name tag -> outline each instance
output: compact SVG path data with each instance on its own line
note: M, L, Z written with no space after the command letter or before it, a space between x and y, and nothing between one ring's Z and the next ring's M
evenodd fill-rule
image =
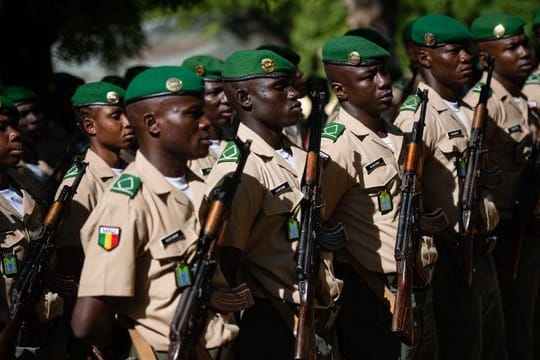
M288 182L286 182L282 184L271 190L270 190L272 195L275 196L280 194L284 192L289 189L290 189L290 184L289 186Z
M174 232L161 238L160 241L163 247L165 248L169 245L175 242L185 239L185 237L182 231L178 230Z
M382 157L372 162L365 166L366 170L367 170L368 174L372 172L375 168L386 165Z
M518 125L515 125L511 127L507 128L508 133L511 134L517 132L522 132L522 130L521 125L517 124Z
M452 139L458 137L463 137L463 133L462 133L461 129L458 129L450 131L447 134L449 139Z

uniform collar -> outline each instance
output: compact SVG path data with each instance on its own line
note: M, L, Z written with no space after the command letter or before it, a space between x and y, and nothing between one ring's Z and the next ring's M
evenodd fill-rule
M237 136L243 141L250 139L252 140L250 151L262 157L269 159L275 159L278 165L298 178L298 174L303 174L305 156L302 156L304 152L295 145L284 136L282 134L282 141L283 145L291 149L296 169L292 169L290 165L265 141L256 133L248 127L241 123L240 122L238 129Z
M88 149L85 156L85 160L87 160L89 165L88 165L92 172L103 181L116 177L116 175L112 169L98 154L94 152L90 149Z
M527 103L527 99L525 95L520 92L521 103L519 105L514 101L513 97L507 90L499 81L492 77L491 84L492 94L502 101L509 103L517 109L526 117L528 112ZM487 74L484 73L482 77L482 81L485 82L487 78Z

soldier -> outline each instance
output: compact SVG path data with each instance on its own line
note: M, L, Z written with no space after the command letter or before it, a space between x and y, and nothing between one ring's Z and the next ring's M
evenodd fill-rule
M210 131L212 144L211 144L208 156L198 159L190 160L187 165L192 171L204 178L209 174L213 166L221 153L225 138L230 139L235 132L231 129L233 112L223 89L223 83L221 77L223 61L212 56L206 55L197 55L185 59L182 65L189 68L204 80L205 92L205 98L204 115L212 124Z
M244 311L240 320L240 333L235 344L235 355L240 359L291 359L293 355L293 321L299 298L294 258L298 240L301 201L303 196L300 186L306 158L305 152L291 143L283 133L283 128L296 123L301 116L302 110L293 81L296 70L295 66L284 58L269 50L243 50L234 53L226 59L223 74L226 94L240 121L237 135L242 140L252 140L251 150L230 213L221 248L221 267L230 285L246 281L254 295L254 306ZM340 281L333 277L329 254L321 253L320 278L314 280L320 284L319 307L324 308L331 307L340 291ZM234 170L238 156L234 143L229 143L222 153L207 180L210 189L219 184L225 175Z
M505 359L504 333L502 308L495 270L490 253L493 247L492 237L488 236L497 224L498 216L494 206L487 195L481 194L478 221L472 225L475 229L474 247L472 257L472 280L469 285L471 271L461 271L459 255L461 240L460 188L464 171L464 153L467 149L474 109L461 101L462 88L470 81L473 69L472 57L468 51L471 34L465 26L454 19L443 15L434 14L422 17L414 22L412 30L412 41L417 45L416 58L422 80L417 87L422 90L428 89L428 101L425 121L422 175L420 179L425 210L429 212L441 207L446 212L450 225L434 237L439 255L432 279L433 303L441 359ZM414 95L406 99L395 122L403 131L410 132L418 114L418 100Z
M203 80L185 67L162 66L148 69L137 75L127 88L125 97L126 113L140 145L135 160L105 192L80 232L82 241L86 244L84 265L82 271L78 297L72 320L74 334L88 341L107 358L116 358L127 351L122 345L125 337L115 317L125 318L126 326L133 326L143 341L149 344L160 359L167 358L169 326L181 295L176 285L176 278L186 278L180 273L194 253L201 226L200 208L203 203L204 182L186 166L188 160L206 156L210 145L209 122L203 115ZM202 343L207 348L218 349L234 337L238 328L225 322L221 316L215 315L210 321Z
M536 109L536 111L540 113L540 54L536 54L537 67L531 74L526 81L522 91L527 98L530 108ZM535 11L532 18L532 23L534 35L535 35L536 47L540 50L540 9Z
M14 182L8 173L9 169L14 167L20 160L23 153L23 147L21 134L17 129L19 114L16 107L8 97L0 96L0 199L0 227L2 231L0 238L0 252L2 267L2 276L0 280L0 328L4 327L8 320L8 309L11 302L9 295L16 278L29 252L31 238L37 235L42 223L43 209L29 193ZM35 317L30 317L21 335L17 352L21 356L29 351L39 358L57 358L62 359L57 351L63 352L63 337L55 321L47 322L42 322ZM62 314L62 303L56 294L47 293L42 300L39 315L41 320L51 320Z
M390 55L385 49L360 36L342 36L328 41L323 47L322 52L325 72L332 88L340 103L339 111L334 122L327 125L322 135L321 149L331 157L323 172L323 187L326 206L325 211L330 223L341 222L348 233L347 249L336 254L336 272L344 281L341 310L336 321L341 355L348 359L398 359L400 351L400 341L390 330L392 315L381 293L373 287L374 282L380 288L396 286L396 263L394 257L395 242L397 234L400 194L400 167L404 162L403 136L398 128L382 120L381 114L392 106L392 90L390 76L385 66ZM437 350L430 296L430 291L418 289L416 295L415 321L417 325L416 335L418 346L406 358L435 358ZM431 246L432 240L426 238L425 253L429 258L423 266L431 267L436 260L436 251Z
M535 301L533 293L538 292L540 251L538 240L539 222L531 218L526 227L522 242L522 247L516 281L512 280L516 268L515 264L519 255L518 245L522 230L514 225L520 223L515 216L515 199L520 191L532 192L532 189L519 189L533 139L533 135L530 128L531 120L528 115L527 100L520 91L533 67L532 56L524 30L525 21L519 17L503 14L488 14L475 19L470 27L478 51L481 64L486 67L486 54L494 57L494 68L491 86L492 93L488 100L487 108L489 116L485 140L488 151L488 166L501 168L503 175L503 183L492 191L501 220L497 228L498 242L494 253L505 314L508 353L510 359L530 359L532 352L532 321ZM485 73L480 82L470 90L465 99L470 104L474 104L478 99L478 89L486 79Z

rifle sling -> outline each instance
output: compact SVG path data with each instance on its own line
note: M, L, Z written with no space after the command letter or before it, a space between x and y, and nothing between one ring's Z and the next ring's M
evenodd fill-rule
M346 260L346 262L352 266L355 271L364 281L376 296L384 305L388 307L389 311L393 314L395 306L395 296L389 288L379 279L375 273L369 270L365 267L359 262L351 255L345 250L339 252L340 257Z

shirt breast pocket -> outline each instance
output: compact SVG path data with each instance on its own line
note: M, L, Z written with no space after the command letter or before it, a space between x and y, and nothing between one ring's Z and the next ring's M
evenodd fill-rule
M463 137L458 138L448 139L443 139L439 144L439 148L442 153L449 159L453 157L458 157L462 155L466 151L468 144L467 140Z
M187 262L191 254L193 254L196 246L196 239L191 238L187 239L182 230L178 229L168 234L162 236L156 239L149 244L149 250L153 259L157 260L162 263L172 262L179 260L183 260Z

